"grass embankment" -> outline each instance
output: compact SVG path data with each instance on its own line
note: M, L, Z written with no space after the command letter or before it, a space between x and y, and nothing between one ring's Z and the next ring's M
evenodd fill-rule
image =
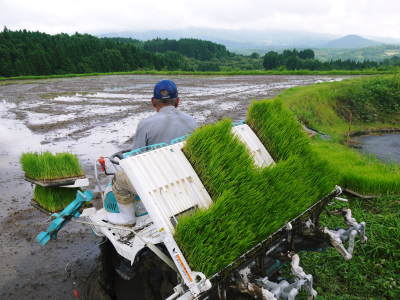
M75 155L68 153L58 153L54 155L48 151L43 153L24 153L20 159L23 171L27 177L41 181L49 181L64 178L78 177L84 175L84 173L80 166L77 158ZM42 187L36 184L34 192L34 199L41 207L51 212L59 211L68 205L75 197L77 190L76 188L48 187Z
M323 71L301 70L284 70L280 71L274 70L247 70L225 71L210 71L200 72L178 71L168 71L146 70L142 70L122 72L92 73L70 74L37 75L30 75L10 77L0 77L0 81L21 80L44 79L79 77L98 76L115 75L188 75L211 76L223 76L246 75L367 75L390 74L396 72L392 70L380 70L368 69L366 70L337 70Z
M284 108L280 102L261 101L253 104L248 113L248 122L258 134L277 163L275 166L263 169L256 167L246 148L231 132L231 122L226 120L197 129L187 141L184 150L215 203L209 209L197 212L192 216L180 219L176 231L176 237L193 269L204 272L208 277L220 270L246 251L281 227L331 191L336 183L336 178L333 172L324 161L314 158L308 139L302 131L300 125L290 111Z
M371 194L376 195L395 194L400 195L400 168L397 164L388 165L370 156L362 154L346 145L349 137L353 133L359 131L372 131L387 128L395 128L400 129L400 75L352 79L341 82L325 83L310 86L291 88L275 98L282 100L297 116L300 121L309 127L329 135L332 139L326 140L315 139L312 143L314 150L321 156L327 159L330 165L339 173L341 186L355 191L362 194Z

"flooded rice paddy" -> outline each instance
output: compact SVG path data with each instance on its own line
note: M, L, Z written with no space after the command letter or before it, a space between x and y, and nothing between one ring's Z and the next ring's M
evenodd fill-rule
M0 299L73 299L72 289L80 289L88 277L98 255L97 238L90 234L89 229L71 223L59 233L60 239L56 242L51 242L43 249L33 240L37 233L46 228L46 216L32 208L29 203L32 195L32 186L24 181L19 162L20 153L31 151L67 151L77 154L88 176L92 177L92 162L101 155L107 156L119 150L129 148L139 120L154 113L150 104L154 84L164 77L149 75L130 76L109 76L28 81L0 85L0 246ZM226 77L174 76L169 78L177 83L182 102L181 109L190 114L201 124L214 122L226 116L236 121L244 118L250 101L272 97L284 89L295 86L311 84L318 82L342 80L344 76L232 76Z

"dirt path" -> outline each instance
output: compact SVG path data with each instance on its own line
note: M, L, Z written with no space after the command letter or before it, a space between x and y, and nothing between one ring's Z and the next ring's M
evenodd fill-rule
M89 178L92 173L92 162L101 155L109 155L130 145L139 120L153 113L149 102L153 85L163 77L150 75L136 76L111 76L44 80L0 86L0 246L0 299L73 299L72 289L81 290L94 266L99 251L96 245L100 240L90 233L88 229L76 224L71 225L61 231L57 242L50 242L44 249L34 241L34 237L47 226L46 216L30 207L29 203L32 192L31 185L24 181L18 160L22 152L33 151L68 151L77 154ZM344 76L236 76L222 77L177 76L170 78L177 83L182 101L181 109L194 116L200 124L213 122L224 117L229 117L236 121L244 119L249 104L252 100L270 98L282 90L293 86L310 84L324 81L341 80Z

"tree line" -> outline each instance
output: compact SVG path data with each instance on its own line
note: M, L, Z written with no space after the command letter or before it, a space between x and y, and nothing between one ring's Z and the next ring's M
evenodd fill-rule
M234 56L234 54L228 51L225 46L208 41L198 40L199 39L186 38L178 40L162 39L156 39L144 42L144 49L153 52L163 52L172 51L177 52L185 56L203 61L208 61L214 59L221 59Z
M39 75L78 73L109 72L140 70L173 70L196 71L220 71L221 58L236 56L226 50L225 46L206 41L193 39L171 40L163 40L159 39L143 42L134 39L116 38L98 38L88 34L81 34L77 33L70 35L62 33L54 35L38 32L31 32L26 30L12 31L6 28L0 33L0 76Z
M341 69L350 70L370 68L383 68L400 65L400 57L393 57L382 62L366 61L360 62L349 60L336 60L328 62L322 62L316 59L313 50L309 49L299 50L285 50L281 53L270 51L262 58L256 53L247 56L233 53L227 50L225 46L208 41L189 38L177 40L163 39L156 39L148 41L141 41L129 38L100 38L87 34L81 34L77 33L70 35L63 33L54 35L38 32L31 32L26 30L12 31L5 27L0 34L0 76L39 75L114 72L143 70L219 71L260 70L264 68L268 70L279 69L294 70L298 69L321 70Z
M282 69L293 70L305 69L310 70L356 70L376 68L384 68L390 66L400 65L398 57L393 57L382 62L378 62L369 60L358 61L349 59L343 60L339 59L323 62L315 59L315 52L311 49L305 49L300 51L296 49L291 50L285 50L281 53L270 51L266 53L263 59L263 65L266 70Z

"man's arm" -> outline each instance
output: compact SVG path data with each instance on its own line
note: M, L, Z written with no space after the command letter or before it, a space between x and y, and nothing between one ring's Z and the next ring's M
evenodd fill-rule
M136 133L134 139L134 145L133 149L135 149L147 146L147 134L145 128L145 126L143 126L143 122L141 121L140 121L136 130Z

